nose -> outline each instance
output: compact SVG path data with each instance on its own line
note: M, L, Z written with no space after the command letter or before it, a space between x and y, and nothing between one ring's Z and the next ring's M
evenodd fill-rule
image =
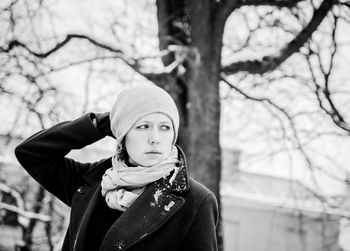
M160 140L160 135L158 130L157 129L153 129L150 134L149 137L148 142L149 140L149 144L153 145L154 144L159 144Z

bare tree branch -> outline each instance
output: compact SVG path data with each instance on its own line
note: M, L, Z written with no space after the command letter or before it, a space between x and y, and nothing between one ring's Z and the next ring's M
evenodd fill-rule
M295 7L299 2L303 1L305 0L262 0L258 1L254 0L240 0L236 2L240 6L238 7L250 5L259 6L274 6L282 8L282 7L291 8Z
M47 239L48 244L49 248L50 251L54 249L54 245L52 239L53 234L52 231L52 223L53 222L50 221L46 222L45 228ZM54 211L54 198L51 196L50 195L48 203L50 215L52 216Z
M243 6L274 6L280 8L286 7L288 8L292 8L296 6L299 2L306 1L304 0L262 0L258 1L254 0L239 0L235 1L231 0L223 0L218 4L217 13L216 17L225 19L226 20L229 15L235 10Z
M332 120L335 125L350 134L350 124L346 121L334 102L332 94L333 94L330 87L331 82L330 77L334 67L334 59L336 55L338 48L338 44L336 40L336 35L338 24L338 17L334 15L334 20L333 18L334 26L331 37L333 44L331 49L330 62L328 68L324 65L323 65L321 56L319 52L315 52L311 50L311 55L306 55L307 62L312 79L315 88L314 92L318 101L320 107ZM320 71L323 76L324 84L320 84L315 72L311 63L311 56L316 56Z
M23 48L33 55L39 58L45 58L49 56L60 49L64 46L71 40L74 38L87 40L97 47L107 50L110 52L117 53L117 55L101 57L97 57L90 59L85 59L77 62L71 63L65 66L59 68L58 70L70 67L71 66L102 59L111 58L116 58L120 59L138 73L143 76L147 79L156 84L163 83L165 79L169 77L168 75L173 72L176 68L184 62L187 51L185 47L171 45L165 50L161 51L157 57L162 57L170 53L175 55L175 59L161 71L155 72L146 71L142 69L142 65L140 63L142 60L151 58L153 57L143 57L135 59L125 57L122 51L118 49L102 43L90 37L85 35L73 34L69 34L63 41L57 44L51 49L46 52L36 52L31 49L25 44L17 40L12 40L6 49L0 47L0 51L5 52L9 52L16 47L21 47ZM56 71L57 69L51 68L50 71Z
M4 52L7 53L14 49L16 47L22 47L28 51L30 53L35 56L39 58L45 58L59 50L73 39L82 39L87 40L98 47L105 49L111 52L117 53L121 53L122 51L109 45L99 42L96 40L88 36L80 34L69 34L67 35L66 35L65 39L58 43L52 48L45 52L36 52L28 47L27 45L22 42L17 40L13 40L9 42L7 48L0 47L0 52Z
M310 37L312 34L318 27L334 4L333 0L324 0L317 10L315 10L313 15L308 25L288 44L279 52L277 56L272 55L263 57L263 60L252 60L236 62L230 64L222 68L222 72L228 75L236 73L241 71L245 71L254 74L262 74L274 70L294 53L298 51Z
M291 139L293 143L293 148L299 152L304 159L310 172L312 173L311 177L315 186L319 188L319 185L315 175L314 176L315 170L318 170L332 178L337 180L344 181L344 179L337 177L333 173L326 170L318 165L315 164L304 149L305 148L299 136L298 131L293 118L285 109L279 106L267 98L259 98L253 97L247 94L228 81L225 75L221 72L221 80L225 82L228 86L236 91L242 95L247 99L268 104L283 114L286 118L289 124L289 127L292 131L294 139ZM278 118L283 129L283 124L282 120ZM323 196L321 201L326 202ZM286 136L285 132L284 136Z
M324 73L325 79L325 86L323 92L324 95L331 109L331 117L334 123L343 129L349 132L350 134L350 126L345 120L337 108L331 96L331 91L329 86L330 84L330 76L333 69L334 61L338 46L337 43L335 36L336 36L337 26L337 18L338 17L334 16L334 28L332 32L332 40L334 44L331 55L330 65L328 71Z
M266 103L273 107L282 113L288 120L290 123L292 129L293 127L293 131L295 135L297 135L296 132L295 125L294 127L294 122L292 118L288 113L286 110L272 102L270 99L266 98L259 98L253 97L247 94L228 81L226 77L222 72L221 74L221 80L225 82L228 86L236 91L242 95L247 99L255 101L260 102ZM283 122L279 119L281 125L283 126ZM286 135L284 132L284 136ZM282 131L285 132L285 130Z

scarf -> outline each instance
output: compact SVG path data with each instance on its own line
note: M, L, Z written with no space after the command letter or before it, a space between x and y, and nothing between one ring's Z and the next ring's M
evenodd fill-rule
M150 167L138 166L134 167L130 167L125 164L125 162L118 160L116 154L112 158L112 167L106 170L102 178L101 185L102 189L101 192L107 204L110 208L125 211L138 197L144 190L146 185L170 174L174 169L174 173L170 179L171 183L177 174L178 170L176 166L178 162L178 149L174 146L168 157L158 164Z

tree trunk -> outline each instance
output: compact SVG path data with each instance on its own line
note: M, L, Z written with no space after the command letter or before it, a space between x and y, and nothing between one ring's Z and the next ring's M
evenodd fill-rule
M221 213L220 180L221 182L221 151L219 137L221 108L220 103L219 86L220 74L221 56L223 24L219 25L216 22L214 1L194 0L190 2L189 12L191 32L191 45L200 56L199 60L194 58L195 62L189 65L189 70L187 76L188 80L189 94L188 116L190 137L189 138L189 157L190 169L193 176L212 190L218 199L220 211ZM223 233L221 214L217 231L219 250L223 250Z
M220 205L221 154L219 140L220 118L219 76L221 57L222 37L224 22L219 23L215 16L215 2L208 0L195 0L189 1L187 6L184 6L182 1L164 1L161 0L157 2L158 12L159 36L161 49L165 48L173 42L164 39L173 36L175 41L181 41L187 48L186 72L184 78L174 74L175 81L171 84L177 85L169 88L179 89L182 96L175 98L180 109L182 123L180 131L180 143L185 149L191 176L198 180L209 188L216 196ZM219 250L223 250L221 219L218 229L218 236ZM189 29L180 31L173 28L175 22L179 21L183 22L183 27L189 27ZM168 56L167 58L163 60L164 64L171 62Z
M182 125L180 132L180 140L185 147L191 174L196 178L203 183L219 197L219 190L221 159L219 140L220 114L219 79L219 74L221 57L222 27L218 26L215 20L215 11L213 1L204 1L200 0L194 1L190 1L190 5L185 7L187 13L176 5L182 1L157 1L158 12L160 49L164 49L175 41L179 42L188 47L185 78L178 76L174 72L173 79L168 79L163 85L170 93L175 94L175 100L179 107L181 117ZM186 38L186 34L181 34L182 31L172 28L174 22L179 20L189 23L190 31L190 38ZM173 54L162 59L165 65L169 64L174 56ZM173 40L168 39L172 36Z

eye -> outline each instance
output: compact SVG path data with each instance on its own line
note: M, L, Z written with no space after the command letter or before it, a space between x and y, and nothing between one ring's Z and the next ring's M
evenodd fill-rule
M140 129L148 129L149 127L149 125L147 124L143 124L139 125L135 128Z
M171 130L171 126L167 125L161 125L161 130L162 130L166 131Z

